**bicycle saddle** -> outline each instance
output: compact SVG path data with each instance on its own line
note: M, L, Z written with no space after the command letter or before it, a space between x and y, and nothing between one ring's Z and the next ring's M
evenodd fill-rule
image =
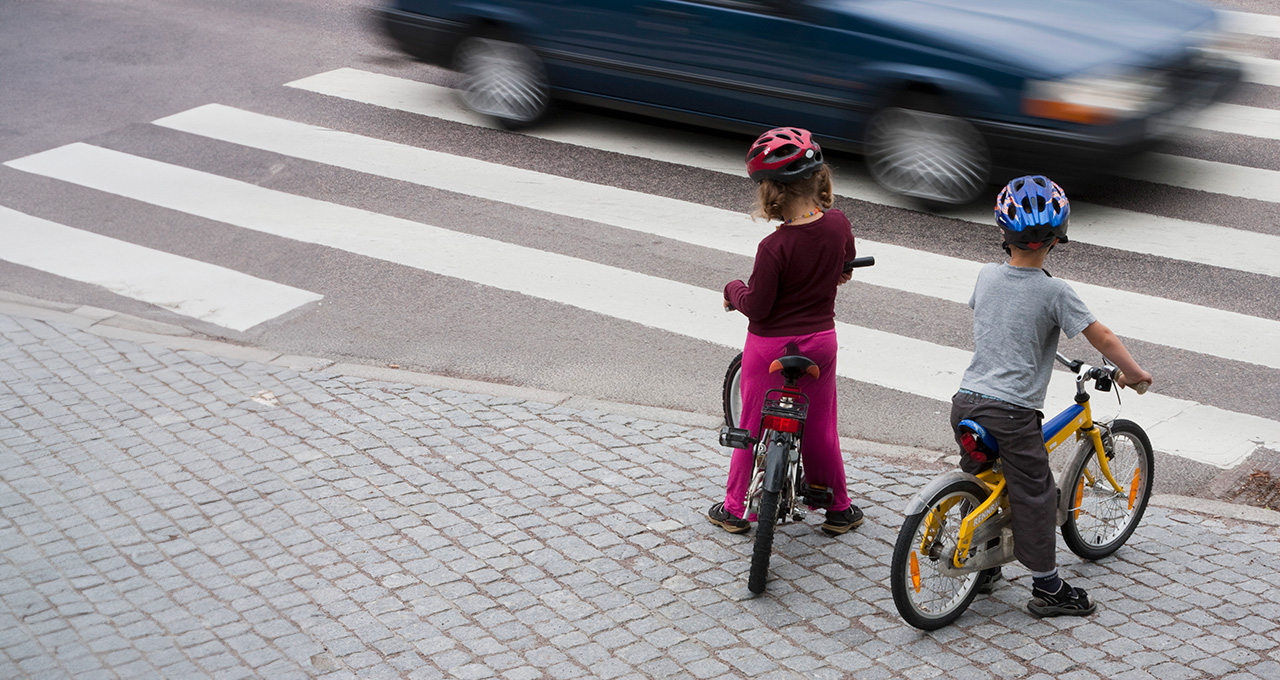
M781 372L785 382L789 385L793 385L801 376L807 374L815 379L819 377L820 371L815 362L802 355L786 355L772 362L769 371L771 373Z

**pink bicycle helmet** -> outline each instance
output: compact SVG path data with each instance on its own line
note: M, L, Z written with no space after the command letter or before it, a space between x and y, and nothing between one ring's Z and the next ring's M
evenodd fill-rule
M792 127L779 127L765 132L751 146L746 157L747 170L751 179L759 182L767 179L786 184L808 177L824 164L821 148L813 139L809 131Z

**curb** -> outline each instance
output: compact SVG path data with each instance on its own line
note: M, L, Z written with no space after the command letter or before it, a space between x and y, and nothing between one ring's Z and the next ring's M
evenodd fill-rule
M475 393L578 409L599 411L653 421L716 430L722 423L721 417L664 408L605 401L566 393L449 377L397 368L335 361L323 358L286 354L265 349L204 338L183 327L94 307L48 301L0 290L0 314L60 323L106 338L159 345L174 350L189 350L224 358L268 364L302 372L323 371L342 375L410 385ZM1226 519L1280 526L1280 511L1207 499L1167 494L1156 494L1151 497L1150 505ZM940 451L841 437L841 448L846 453L892 459L908 464L932 468L944 465L951 454Z

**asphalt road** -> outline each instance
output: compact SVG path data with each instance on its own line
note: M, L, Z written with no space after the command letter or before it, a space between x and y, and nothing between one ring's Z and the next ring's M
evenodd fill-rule
M237 225L227 219L15 167L0 166L0 205L12 211L310 293L315 299L240 330L62 274L0 259L0 289L39 298L101 307L190 328L196 332L273 349L704 413L717 413L723 369L735 351L727 344L639 323L620 305L594 311L533 291L547 271L522 268L545 252L605 271L600 296L627 285L633 274L712 292L750 272L751 256L651 232L608 225L630 207L597 204L584 215L479 197L474 191L444 188L178 130L152 122L213 104L443 154L422 164L447 170L467 159L618 189L730 213L747 211L752 193L745 177L645 155L649 147L690 146L714 155L750 140L586 111L563 111L528 134L510 134L432 112L388 108L288 84L344 68L442 87L454 83L453 74L404 59L367 28L364 6L349 1L208 2L9 2L0 9L0 163L82 143L360 212L399 224L425 224L521 247L511 255L513 282L504 288L460 275L443 275L390 253L382 257L328 240ZM1161 396L1272 425L1280 410L1280 337L1240 332L1280 321L1275 275L1138 249L1112 247L1082 239L1052 254L1049 271L1073 281L1187 304L1185 322L1155 319L1170 324L1126 343L1157 379ZM1113 177L1067 188L1077 204L1158 218L1183 230L1206 224L1250 237L1280 237L1280 207L1273 201L1147 179L1167 177L1161 158L1211 160L1217 180L1242 167L1265 179L1280 169L1280 140L1196 128ZM889 267L899 251L977 263L1000 259L995 228L952 214L928 214L860 192L867 179L858 157L833 155L837 175L853 187L838 200L870 254ZM972 348L965 305L902 287L869 282L861 273L837 302L839 321L956 351ZM841 378L842 432L866 440L937 449L950 447L944 402L906 385ZM1275 453L1263 448L1230 470L1162 455L1160 491L1226 495L1240 474L1275 466ZM1265 111L1280 109L1280 88L1251 82L1230 103ZM910 375L929 367L905 346L902 351L864 359ZM586 144L555 140L599 125L609 127ZM1228 351L1233 344L1273 358L1269 368ZM668 214L672 224L705 219L694 210ZM1192 348L1191 335L1225 348L1222 354ZM1063 344L1066 353L1093 358L1080 340ZM707 307L708 326L725 323L713 300ZM1237 2L1232 9L1268 13L1269 6ZM1231 429L1231 418L1205 421L1207 428ZM1274 59L1277 40L1255 40ZM1242 246L1239 258L1259 258L1257 247ZM87 165L73 146L70 165ZM633 143L635 154L607 146Z

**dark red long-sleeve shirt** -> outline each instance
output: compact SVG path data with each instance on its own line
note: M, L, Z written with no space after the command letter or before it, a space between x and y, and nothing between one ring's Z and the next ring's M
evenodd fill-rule
M801 225L785 225L763 239L759 244L750 280L745 284L740 280L729 281L724 290L724 298L749 318L749 332L768 337L801 335L834 329L834 302L844 262L855 258L856 251L850 223L841 210L826 210L820 219Z

